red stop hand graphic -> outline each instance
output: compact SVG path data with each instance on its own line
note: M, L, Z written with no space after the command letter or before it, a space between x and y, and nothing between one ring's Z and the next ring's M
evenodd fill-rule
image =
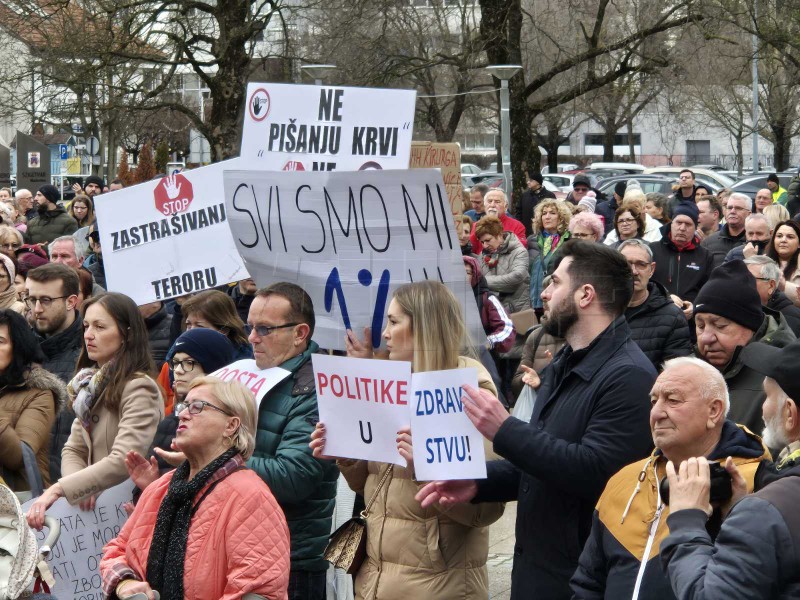
M193 187L190 181L183 175L179 173L161 179L154 192L155 205L158 211L167 216L173 215L187 210L193 199Z

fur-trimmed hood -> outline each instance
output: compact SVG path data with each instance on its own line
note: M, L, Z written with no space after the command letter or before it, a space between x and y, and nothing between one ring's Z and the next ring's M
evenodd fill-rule
M66 386L60 378L43 368L38 364L34 364L25 374L25 382L18 388L47 390L52 391L56 405L56 414L61 411L70 404Z

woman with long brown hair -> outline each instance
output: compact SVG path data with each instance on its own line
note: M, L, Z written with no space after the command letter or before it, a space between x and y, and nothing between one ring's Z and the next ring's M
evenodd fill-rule
M780 286L781 291L785 292L795 305L800 306L800 224L792 220L786 220L775 227L765 254L777 262L783 275Z
M68 214L74 218L80 228L90 226L95 220L94 209L92 199L88 196L81 194L80 195L76 195L69 207Z
M68 385L67 390L76 416L70 436L62 452L62 478L35 501L28 513L29 526L39 529L43 526L45 511L60 497L65 497L70 504L79 504L84 510L91 510L99 493L120 483L129 477L124 458L130 450L144 455L152 443L156 428L164 413L164 406L158 386L151 376L155 368L149 350L146 326L135 303L124 294L107 293L87 300L82 309L85 342L77 366L78 372Z

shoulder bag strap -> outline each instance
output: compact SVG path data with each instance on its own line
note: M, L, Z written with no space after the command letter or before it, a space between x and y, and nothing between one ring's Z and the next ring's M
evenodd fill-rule
M388 466L386 470L368 503L364 510L360 514L361 518L366 518L372 506L376 500L380 491L384 485L389 476L393 471L394 464Z

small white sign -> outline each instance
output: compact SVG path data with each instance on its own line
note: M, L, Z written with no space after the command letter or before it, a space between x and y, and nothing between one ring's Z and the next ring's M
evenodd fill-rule
M99 564L103 554L103 547L118 535L128 517L122 505L131 501L134 484L130 479L101 493L97 498L94 511L82 511L77 505L71 506L64 497L59 499L46 511L46 515L59 520L61 527L60 537L53 547L47 562L55 580L55 585L51 591L57 598L103 598L102 582L99 570ZM42 545L47 533L46 529L36 533L37 544ZM30 500L22 506L26 513L34 500Z
M406 462L397 451L397 431L410 424L408 406L410 399L411 364L407 362L352 358L314 354L312 356L320 420L326 427L325 454L331 456L378 461L405 466Z
M292 373L280 367L276 367L263 370L259 369L254 359L244 359L233 363L210 374L212 376L227 381L237 380L251 390L255 397L257 411L264 396L272 389Z
M486 479L486 462L482 436L464 412L462 398L465 394L460 386L467 385L478 388L477 370L472 368L416 373L412 377L412 391L410 401L412 437L415 475L417 480L428 481L433 480Z

